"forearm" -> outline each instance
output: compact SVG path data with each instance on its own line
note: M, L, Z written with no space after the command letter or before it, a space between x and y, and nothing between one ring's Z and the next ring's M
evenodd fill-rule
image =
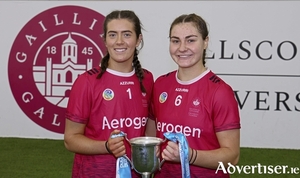
M212 169L216 169L218 166L220 161L221 162L222 162L226 167L228 163L230 163L234 165L238 163L239 157L239 152L232 150L229 148L218 148L220 149L212 150L194 150L193 156L191 159L191 152L190 155L189 153L191 162L193 162L192 166L193 165L204 167Z
M101 141L95 140L89 138L84 135L86 125L74 122L68 119L66 119L66 123L64 137L64 142L65 146L69 151L82 154L104 154L108 153L105 147L105 141Z
M75 153L86 154L94 155L97 154L107 154L108 152L105 146L105 142L107 141L99 141L90 139L85 136L80 134L76 134L76 135L69 136L65 136L64 143L66 148L70 151Z
M221 162L222 162L226 167L229 162L233 165L237 164L239 160L240 150L240 130L238 129L232 129L234 130L229 130L216 133L220 146L220 148L212 150L197 150L197 152L194 152L193 158L191 158L191 162L194 162L193 165L214 169L218 167L220 161Z

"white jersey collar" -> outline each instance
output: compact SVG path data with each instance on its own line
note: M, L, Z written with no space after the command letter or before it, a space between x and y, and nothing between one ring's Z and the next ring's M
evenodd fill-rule
M205 71L198 76L193 79L192 79L188 81L182 81L179 79L178 79L177 75L178 77L178 70L177 70L175 75L176 81L180 84L184 85L188 85L194 83L202 78L211 71L210 70L210 69L207 68Z
M106 70L107 72L117 76L126 77L130 77L134 75L135 73L135 69L134 69L130 72L129 73L125 73L117 71L107 68Z

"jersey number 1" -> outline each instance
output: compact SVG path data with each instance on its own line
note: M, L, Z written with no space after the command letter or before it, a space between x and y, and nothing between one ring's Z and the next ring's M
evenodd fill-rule
M126 90L129 96L129 99L132 99L131 90L129 87L127 90Z

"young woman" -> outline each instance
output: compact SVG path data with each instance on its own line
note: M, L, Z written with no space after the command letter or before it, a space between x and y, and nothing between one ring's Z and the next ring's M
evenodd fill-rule
M165 132L180 132L185 135L189 146L189 151L190 177L194 178L205 177L230 177L221 171L216 171L221 161L226 167L228 162L234 165L238 163L240 151L240 120L237 102L236 102L232 88L205 66L205 55L208 44L208 30L205 21L199 16L195 14L190 14L177 17L171 25L169 33L170 42L169 47L169 51L172 58L178 66L178 70L170 72L161 76L155 81L153 93L153 98L154 108L157 124L157 136L163 138ZM178 144L169 140L165 145L162 145L162 156L166 161L162 166L161 171L157 172L155 178L177 177L181 177L181 169Z
M121 11L114 11L107 15L104 24L104 39L107 49L107 53L101 61L101 66L98 66L86 72L78 77L72 88L67 108L66 119L66 124L64 137L65 147L69 150L75 153L72 175L73 178L89 178L94 177L109 178L116 177L116 158L126 154L131 158L130 145L123 137L109 138L113 134L117 134L121 131L127 134L128 139L145 135L150 136L155 136L155 127L154 120L149 119L150 114L149 109L153 84L153 77L152 73L142 68L138 58L138 47L143 45L142 36L142 26L140 21L134 12L126 10ZM132 171L132 177L140 177L135 171Z

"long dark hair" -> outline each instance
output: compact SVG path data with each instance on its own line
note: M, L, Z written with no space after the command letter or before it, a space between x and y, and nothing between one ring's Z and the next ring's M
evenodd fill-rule
M127 10L115 10L106 16L103 27L104 34L103 35L104 40L106 40L107 30L107 25L111 20L118 19L126 19L132 23L133 23L137 39L139 38L139 37L142 33L142 24L137 16L133 11ZM141 65L139 59L138 61L138 56L139 50L135 49L133 60L133 66L135 69L135 73L139 79L141 91L145 93L147 91L146 90L142 82L144 78L144 72ZM108 66L108 62L110 57L110 55L107 51L107 54L102 58L101 63L101 71L96 78L100 79L106 70ZM143 41L142 39L140 50L143 46Z

